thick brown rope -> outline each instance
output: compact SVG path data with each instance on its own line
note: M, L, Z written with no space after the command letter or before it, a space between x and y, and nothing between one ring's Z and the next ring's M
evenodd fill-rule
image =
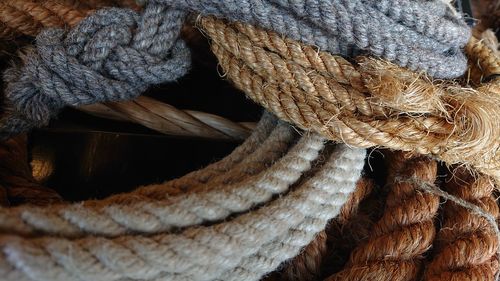
M462 280L494 280L499 268L499 263L497 254L499 245L497 234L486 219L452 202L447 202L444 206L444 220L434 245L436 253L433 259L426 269L425 280ZM476 179L465 169L461 167L454 171L452 178L448 180L444 189L451 194L477 205L497 219L500 212L493 193L495 188L491 180L484 176Z
M327 279L331 281L336 280L416 280L422 268L423 254L431 247L435 234L433 219L437 212L439 205L439 197L433 194L421 192L411 183L398 181L397 177L414 177L421 181L432 184L436 180L437 163L425 157L419 157L406 159L404 152L396 152L389 159L389 168L388 183L390 190L386 203L386 209L381 219L375 224L372 235L366 242L360 245L353 251L345 268Z
M361 147L383 146L393 149L431 155L451 164L462 163L473 166L483 173L500 178L499 128L500 112L497 105L500 101L499 87L500 80L496 79L476 89L466 88L453 84L439 84L422 75L383 61L369 58L359 58L357 64L352 64L341 57L318 51L314 48L255 27L240 23L231 24L214 18L200 18L199 22L204 31L212 40L212 48L227 76L252 99L265 107L282 119L290 121L302 128L314 130L331 139L342 141L350 145ZM490 65L499 60L496 56L485 61L483 51L475 56ZM483 50L472 46L471 51Z

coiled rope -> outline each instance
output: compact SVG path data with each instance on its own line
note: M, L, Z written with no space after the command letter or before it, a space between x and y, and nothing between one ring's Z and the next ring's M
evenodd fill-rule
M127 278L134 280L165 278L173 280L242 280L255 280L264 274L275 269L283 261L294 256L324 228L327 220L335 216L354 188L363 166L364 151L340 146L329 156L321 152L325 140L316 135L306 135L290 148L285 155L268 169L240 181L241 191L230 185L212 186L211 182L217 182L217 175L206 182L207 192L200 193L195 191L182 195L164 197L169 193L168 186L176 186L175 181L159 186L145 187L130 194L107 199L113 206L106 211L93 208L101 202L90 202L74 205L56 205L37 210L44 213L39 219L10 228L20 222L13 215L16 211L24 219L34 218L26 206L1 210L2 218L0 245L3 253L0 257L0 273L8 280L93 280L97 277L106 280L120 280ZM177 181L188 181L201 175L205 178L222 166L232 163L234 158L254 145L257 140L265 141L258 147L283 147L283 140L291 140L291 128L279 125L271 132L273 125L272 117L268 116L261 122L253 136L235 152L220 162ZM179 203L176 213L179 217L177 227L186 227L190 225L190 213L197 213L193 206L205 213L205 220L219 221L234 213L246 212L263 197L263 204L271 199L266 190L280 194L296 182L300 182L290 194L275 200L254 211L212 226L189 228L178 234L166 232L168 223L156 229L148 228L169 213L168 205ZM304 181L299 181L300 175L311 168L312 161L321 155L330 158ZM95 215L105 213L122 227L112 227L108 218L106 227L100 230ZM125 210L131 204L142 205L149 214L149 218L136 216L140 213L136 205L132 213ZM155 200L144 198L148 192L166 201L156 205L161 211L154 216ZM87 210L76 216L68 217L66 212L82 208ZM207 206L203 201L213 205L230 206L230 212ZM219 176L224 178L234 169L239 171L237 163L233 168ZM254 191L246 188L251 183L260 187ZM183 197L192 198L188 205L182 205ZM249 195L252 201L247 203L242 199ZM223 190L235 194L227 198ZM57 236L44 236L56 230ZM57 215L43 219L49 213ZM151 236L138 235L150 232ZM262 259L269 261L262 264ZM160 197L159 190L164 192Z
M205 14L215 14L277 31L302 42L294 41L243 23L231 23L203 16L199 24L212 39L213 49L230 79L251 97L284 119L333 139L364 147L382 145L391 148L432 155L450 163L464 163L498 179L498 111L493 105L498 99L497 59L480 44L472 41L470 59L481 67L470 71L482 74L475 83L492 80L474 90L445 83L441 85L401 67L424 71L437 77L456 77L465 70L465 58L459 50L468 40L469 31L442 2L372 1L313 1L303 4L288 1L248 2L246 1L203 1L149 2L141 14L122 9L101 10L85 19L67 34L59 30L45 30L37 39L37 48L27 53L24 66L10 70L7 76L7 111L0 122L2 137L44 124L63 106L133 98L150 85L174 80L187 70L187 52L178 36L186 11L192 9ZM129 194L114 196L104 200L39 208L27 206L0 209L0 274L11 280L255 280L296 255L323 230L328 220L336 215L354 189L363 165L364 151L340 145L330 154L321 135L308 132L298 140L289 126L266 115L253 136L227 158L202 170L165 184L141 188ZM399 248L392 263L412 278L420 268L420 255L427 250L434 236L432 218L438 207L437 195L417 193L412 184L394 177L394 202L388 201L389 210L401 210L398 217L384 216L376 226L376 241L392 237L385 246L393 249L398 242L398 230L416 234L420 242L407 253ZM354 64L304 44L315 44L326 50L354 53L367 51L402 65L361 57ZM384 257L376 252L371 256L355 251L352 256L353 264L368 262L377 267ZM409 197L412 203L425 205L426 212L406 214L400 194ZM373 30L351 16L355 11L367 22L375 14L383 17ZM422 176L410 165L400 173L405 177ZM436 16L420 12L430 7L436 7ZM424 175L423 185L432 185L431 178ZM385 34L379 23L391 25ZM378 274L392 274L380 266ZM422 163L435 163L421 156ZM322 164L318 159L329 159Z
M249 25L238 23L232 24L213 18L202 18L199 23L212 41L212 48L228 78L251 98L284 120L292 122L305 129L311 129L329 138L358 147L382 146L394 149L432 155L450 164L463 163L473 166L483 173L500 178L500 136L499 125L500 112L497 106L500 102L500 78L474 89L461 87L455 84L434 84L426 77L386 62L362 57L354 65L341 57L318 51L314 48L289 39L284 39L276 33L262 30ZM481 43L472 41L467 50L472 51L471 59L481 65L484 74L489 76L500 72L499 64L500 58L493 56Z

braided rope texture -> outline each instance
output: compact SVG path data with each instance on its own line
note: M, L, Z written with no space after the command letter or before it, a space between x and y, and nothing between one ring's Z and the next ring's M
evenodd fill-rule
M247 24L227 22L213 18L202 18L199 24L212 40L212 48L228 78L251 98L281 118L291 122L306 130L311 129L329 138L359 147L383 146L393 149L431 155L450 164L463 163L476 168L481 172L500 179L500 134L499 128L500 79L495 79L474 89L446 83L441 84L433 83L431 79L389 63L361 56L354 65L341 57L318 51L314 48ZM468 48L473 54L470 59L481 66L482 74L497 73L500 58L492 55L481 43L473 40Z
M178 109L170 105L145 97L140 97L132 101L113 102L92 104L78 107L79 110L101 117L122 121L135 122L149 128L165 134L185 136L193 136L214 139L232 139L243 140L250 134L254 124L238 123L216 115L195 111ZM113 6L117 5L129 7L134 7L134 1L118 1L121 3L114 3L110 1L96 1L52 0L35 2L31 0L9 1L0 2L0 24L0 38L10 39L20 34L34 37L45 27L57 27L74 26L97 9L106 6ZM189 35L185 27L182 34Z

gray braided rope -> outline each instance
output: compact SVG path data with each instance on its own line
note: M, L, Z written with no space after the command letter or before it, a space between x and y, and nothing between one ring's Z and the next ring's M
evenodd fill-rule
M34 127L44 126L63 107L68 105L75 106L107 101L129 100L141 94L148 86L174 80L185 74L190 64L189 53L184 43L178 38L185 15L189 11L251 23L274 31L330 52L351 55L361 52L367 52L410 68L440 78L450 78L460 76L466 70L466 59L461 50L470 37L470 31L463 20L441 0L312 0L308 1L286 0L150 0L140 15L128 9L103 9L88 17L66 34L60 29L47 29L37 37L36 48L28 50L24 56L24 66L10 68L3 77L7 83L5 107L0 123L0 138L5 138Z

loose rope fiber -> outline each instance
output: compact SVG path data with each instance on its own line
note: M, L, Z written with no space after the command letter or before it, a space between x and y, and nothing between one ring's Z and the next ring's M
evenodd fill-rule
M498 252L499 242L496 232L491 227L490 223L484 218L452 202L447 202L444 208L444 219L442 227L439 232L434 247L436 252L432 261L426 268L425 280L495 280L499 270ZM482 177L475 179L463 168L457 168L445 186L445 190L451 194L477 205L497 219L499 214L499 209L493 194L495 188L491 180L486 177Z
M454 273L458 276L495 276L498 269L498 210L485 208L481 204L491 204L492 186L479 188L485 197L466 196L449 184L450 195L436 187L437 161L421 154L427 154L451 164L460 163L497 178L500 160L497 154L499 142L497 103L500 99L497 72L498 58L480 42L471 40L468 46L471 83L475 89L447 81L439 82L427 76L456 77L465 71L465 58L460 50L469 39L470 31L450 9L440 1L330 1L316 0L305 3L293 1L160 1L149 2L140 13L116 8L99 10L83 20L68 32L58 29L44 30L37 38L36 46L23 56L24 64L7 71L6 109L0 121L0 133L4 138L46 123L63 107L132 99L152 85L175 80L189 70L189 51L178 35L189 10L200 12L199 25L212 41L213 50L227 76L248 95L280 117L307 130L299 136L295 128L266 113L254 133L228 157L203 169L166 183L142 187L132 192L76 204L64 203L41 207L27 205L0 209L0 276L6 280L142 280L258 280L303 251L303 255L290 262L305 266L282 271L291 278L313 278L320 275L318 268L328 244L323 235L328 221L340 214L340 220L347 220L371 188L359 182L366 152L358 147L383 146L410 152L392 152L390 159L386 208L367 239L353 250L345 267L326 280L415 280L423 274L427 278ZM435 217L438 213L439 195L467 209L477 233L462 232L457 237L440 230L439 237L451 239L437 243L427 272L424 266L436 233ZM374 54L397 64L362 56L351 62L309 46L314 44L330 52ZM485 251L479 259L454 259L461 246L473 254ZM220 15L242 22L228 23L205 15ZM474 245L476 236L490 238L485 245ZM455 213L446 211L444 223L453 223ZM326 138L349 144L331 144ZM437 13L425 13L434 7Z
M351 45L381 56L405 66L427 72L432 75L442 71L435 68L446 68L446 76L455 77L465 72L466 61L459 49L464 46L470 36L470 31L460 19L452 16L448 5L440 1L429 1L427 5L414 5L406 1L392 1L401 8L410 7L419 20L415 22L396 12L373 3L354 3L343 1L331 3L321 0L317 1L317 6L302 7L276 0L254 5L239 1L233 1L197 3L160 1L148 2L140 14L126 9L102 9L95 12L67 33L59 29L49 29L37 35L36 50L28 50L22 67L10 69L5 76L7 83L6 94L8 101L0 126L4 138L37 126L44 126L59 109L68 105L76 106L106 101L128 100L135 97L151 85L175 80L186 72L189 65L189 58L184 45L178 38L186 12L198 8L201 13L226 13L235 17L252 15L259 19L271 19L266 12L279 11L284 15L290 15L290 23L301 25L302 12L313 15L315 7L324 7L326 12L310 24L330 25L332 34L313 37L318 40L337 39L346 35L350 38L339 51L346 53ZM390 32L378 34L384 27L369 30L361 22L344 20L337 23L331 21L331 16L347 14L355 12L364 18L369 19L376 15L380 16L380 21L373 24L383 24ZM315 33L303 29L291 28L283 30L271 23L267 28L276 27L293 38L296 30L310 35ZM435 8L435 16L427 15L425 8ZM431 25L439 34L425 34ZM301 37L305 43L320 44ZM394 45L388 45L380 40L394 41ZM416 52L414 56L406 57L406 52ZM266 20L257 24L266 27ZM386 46L390 47L382 50L378 47ZM417 50L416 46L422 46L423 50ZM349 33L351 24L354 29ZM57 59L44 60L52 57ZM358 6L360 10L354 11Z
M314 48L283 37L273 32L265 31L249 25L238 23L231 24L214 18L201 18L199 24L212 41L212 48L228 78L249 97L277 115L281 119L289 121L304 129L311 129L330 139L341 141L356 147L380 146L398 150L429 154L450 164L463 163L474 167L485 174L500 178L499 129L500 80L496 79L475 89L461 87L455 84L434 84L426 77L389 63L367 58L359 58L357 64L352 64L341 57L318 51ZM480 42L472 41L469 49L480 65L490 73L497 73L498 57L484 57L486 51Z
M173 280L210 280L217 278L224 280L256 280L264 274L275 269L283 261L294 256L324 228L326 221L335 215L354 189L354 185L363 165L364 152L360 150L342 149L337 148L315 173L299 184L291 193L264 206L250 213L239 216L226 222L207 227L188 228L180 234L152 232L153 236L141 236L139 230L133 230L134 236L123 232L102 236L96 232L88 236L84 232L78 235L72 233L69 237L81 237L71 240L62 237L64 231L53 237L39 236L43 228L30 234L30 238L20 238L29 233L24 231L23 236L12 236L17 231L3 226L1 242L3 255L0 264L0 272L9 280L93 280L98 276L103 280L122 280L119 278L142 279L165 278ZM311 160L319 156L324 140L316 136L304 136L281 161L294 169L275 173L280 178L273 178L260 188L268 187L276 190L281 184L277 180L287 176L291 172L300 171L301 167L312 167L301 159L311 156ZM254 136L243 147L248 146L271 128L269 117L264 117ZM224 200L223 204L241 203L240 197ZM205 193L198 193L198 201L205 197L216 198ZM203 205L193 202L188 208L195 206L207 212ZM81 254L76 255L66 252L68 246ZM161 253L162 259L154 261L154 256ZM55 267L48 270L44 260ZM340 188L329 191L333 183ZM121 204L125 206L132 203L122 200ZM235 236L235 230L246 236ZM123 210L115 209L116 214L123 213ZM43 210L57 209L57 205ZM222 192L221 188L211 187L217 191ZM88 259L91 252L96 258ZM209 257L211 252L218 261ZM90 216L94 216L95 212L86 212ZM279 160L273 167L282 165ZM262 265L262 258L269 261ZM143 225L147 225L147 221L142 218ZM129 260L125 263L126 259L124 255L129 255ZM300 153L294 155L294 148ZM264 174L268 174L269 169L265 169ZM181 219L189 219L184 214ZM2 214L6 211L16 208L2 210ZM357 163L356 168L349 166ZM221 162L233 162L228 159ZM227 240L230 232L232 238ZM52 259L58 263L48 262ZM146 203L143 197L140 202ZM277 129L283 131L278 124ZM69 209L70 205L62 205ZM202 237L210 237L209 241ZM359 150L360 154L352 153ZM168 203L160 207L167 207Z

